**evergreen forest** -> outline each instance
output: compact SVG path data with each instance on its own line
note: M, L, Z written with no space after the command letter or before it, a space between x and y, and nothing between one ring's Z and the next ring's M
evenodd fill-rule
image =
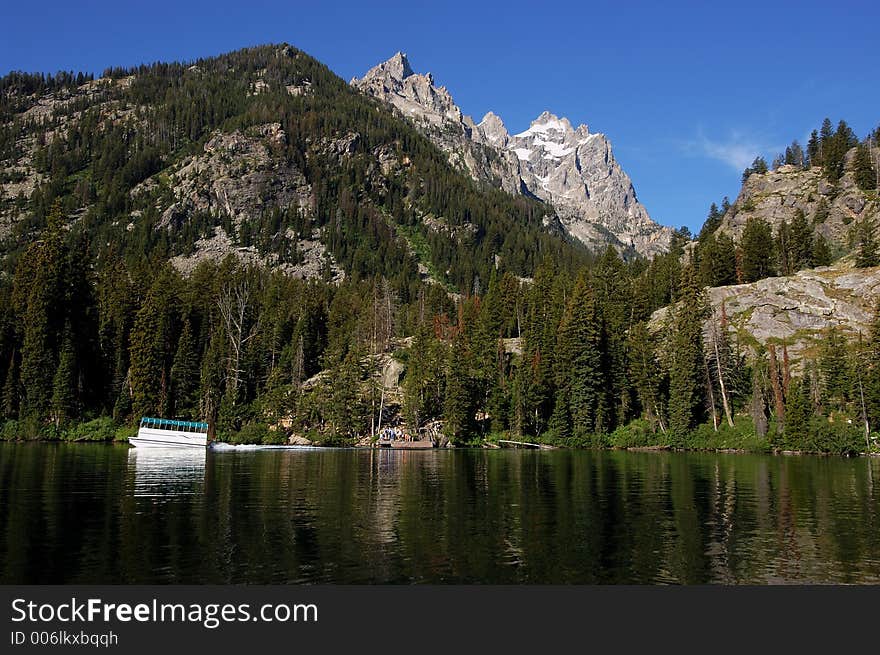
M875 449L880 428L880 310L864 336L829 328L807 355L794 362L784 339L758 343L730 327L724 308L710 305L705 287L740 284L830 264L841 256L840 245L826 242L803 213L777 227L751 218L737 242L719 228L730 203L713 204L698 236L679 229L669 252L649 260L623 257L612 248L593 254L554 228L552 210L537 200L479 186L450 165L442 152L406 122L352 89L320 63L288 46L263 46L200 61L106 70L102 82L84 74L10 74L0 80L0 160L28 160L38 182L30 195L3 202L8 226L0 234L0 439L126 440L142 415L208 421L219 440L237 443L287 443L291 435L330 445L368 443L380 425L394 423L413 433L431 426L441 444L478 445L507 438L571 447L685 448L857 453ZM286 137L271 154L277 164L301 171L311 190L311 212L267 204L256 223L237 223L221 213L194 213L167 224L158 209L172 191L164 171L201 151L210 136L278 122ZM828 119L803 148L795 142L770 166L760 158L744 172L744 180L781 166L818 167L833 182L851 165L860 188L876 196L877 167L871 156L878 132L860 141L842 120L835 131ZM305 279L230 254L202 261L186 274L170 263L222 228L236 243L287 264L300 262L297 240L316 233L344 275L334 279L328 263L321 275ZM857 269L880 265L873 224L865 219L848 245ZM47 119L28 115L35 95L67 99ZM326 145L355 132L347 158L331 155ZM390 152L401 165L389 172L377 170L375 152ZM426 228L425 217L441 217L445 229ZM26 175L12 166L1 173L10 181ZM394 370L393 394L384 380ZM667 306L662 321L651 315Z

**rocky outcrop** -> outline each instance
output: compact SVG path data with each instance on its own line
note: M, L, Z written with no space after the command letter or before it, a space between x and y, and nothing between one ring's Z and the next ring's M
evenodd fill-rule
M229 133L216 133L204 146L203 153L187 158L179 166L162 172L174 200L161 209L160 227L171 227L198 212L229 216L237 224L258 219L265 212L275 208L291 208L304 212L311 211L311 189L304 176L291 162L281 162L272 155L271 149L285 144L286 136L278 122L254 127L246 134L237 131ZM150 178L132 190L133 195L151 190L160 182L155 178Z
M856 269L843 266L835 266L802 271L792 276L767 278L753 283L711 288L707 289L710 303L714 310L714 320L720 320L722 304L732 332L737 335L740 345L748 349L759 343L785 343L793 360L815 355L814 346L828 328L837 327L852 338L869 334L875 306L880 297L880 268ZM654 313L650 322L655 329L662 329L670 308L663 308ZM705 331L708 336L711 326L712 317L706 321Z
M545 112L524 132L511 136L499 116L490 112L477 124L460 110L445 87L436 87L431 73L422 75L414 73L405 55L399 52L389 60L373 68L362 78L352 80L352 84L363 92L390 104L447 153L451 163L464 170L477 181L494 185L514 194L526 193L545 201L555 210L559 220L548 218L547 224L560 225L570 235L594 249L610 244L622 251L650 256L667 251L673 230L656 224L638 200L631 181L614 158L610 142L603 134L591 133L584 124L574 129L567 120Z
M307 214L313 210L311 188L303 174L291 163L277 157L273 151L286 143L286 136L278 122L253 127L246 132L216 133L206 142L202 153L185 159L179 164L143 182L132 190L133 195L150 193L162 185L170 192L157 194L160 216L159 229L176 229L198 213L230 217L235 227L259 221L262 214L277 208ZM212 235L196 240L194 253L173 257L170 262L183 274L190 274L200 262L206 260L219 260L230 254L246 264L278 268L295 277L304 278L319 277L327 262L335 279L341 279L344 275L320 241L320 234L316 232L303 239L289 231L279 236L295 244L301 260L298 264L280 263L276 255L261 253L254 246L240 246L221 227L215 227ZM338 149L341 157L358 135L349 135L339 143L328 144L329 148Z
M855 153L854 149L848 153L845 173L837 183L829 183L819 166L804 169L797 166L785 165L763 174L753 173L746 180L736 200L722 218L720 229L738 240L748 219L753 216L767 221L773 228L774 232L783 221L791 222L800 210L814 226L815 232L833 243L846 246L853 223L865 217L874 219L880 215L880 204L875 196L869 196L856 185L851 167L852 159Z
M221 227L215 227L212 236L197 239L192 254L171 257L170 262L181 274L188 276L204 261L219 261L231 255L247 266L257 266L281 270L292 277L303 279L310 279L323 277L325 267L329 267L331 280L337 282L345 279L345 274L320 240L318 231L314 232L310 238L298 238L289 230L285 237L296 244L300 261L296 264L281 262L275 253L262 253L253 246L238 246Z

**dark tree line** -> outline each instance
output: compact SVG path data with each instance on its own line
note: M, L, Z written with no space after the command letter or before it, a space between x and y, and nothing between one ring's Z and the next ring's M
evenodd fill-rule
M92 258L82 225L65 230L65 218L57 202L44 229L19 259L15 272L0 285L0 362L5 437L58 436L90 419L128 425L142 415L208 419L223 439L282 441L294 432L324 442L348 443L369 435L396 412L411 432L438 422L453 443L470 443L502 433L572 445L651 445L702 447L745 435L766 447L849 452L865 441L880 418L880 318L872 332L853 345L836 329L822 336L816 356L791 363L786 343L770 341L765 346L743 341L722 307L710 307L695 259L678 248L649 262L624 262L611 247L592 264L570 272L548 257L528 283L502 270L491 273L484 292L453 300L441 285L417 282L412 299L404 299L382 275L333 282L299 280L261 268L243 267L234 257L202 264L186 278L167 264L147 257L132 265L109 246ZM390 354L404 364L399 398L387 397L381 381ZM651 319L654 310L669 304L665 317Z

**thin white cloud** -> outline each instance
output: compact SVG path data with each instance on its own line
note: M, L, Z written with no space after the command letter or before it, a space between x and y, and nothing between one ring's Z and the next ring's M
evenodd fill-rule
M726 164L737 171L741 171L751 164L757 156L773 157L777 153L784 150L784 146L771 144L753 135L740 131L732 131L726 139L721 140L709 138L700 131L696 138L684 143L684 150L691 153L711 158Z

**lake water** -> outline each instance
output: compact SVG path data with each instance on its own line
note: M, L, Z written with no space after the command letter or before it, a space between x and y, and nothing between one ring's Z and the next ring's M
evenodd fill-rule
M119 445L0 443L0 583L509 583L880 583L880 459L585 451L430 450L262 450L200 453L180 459Z

